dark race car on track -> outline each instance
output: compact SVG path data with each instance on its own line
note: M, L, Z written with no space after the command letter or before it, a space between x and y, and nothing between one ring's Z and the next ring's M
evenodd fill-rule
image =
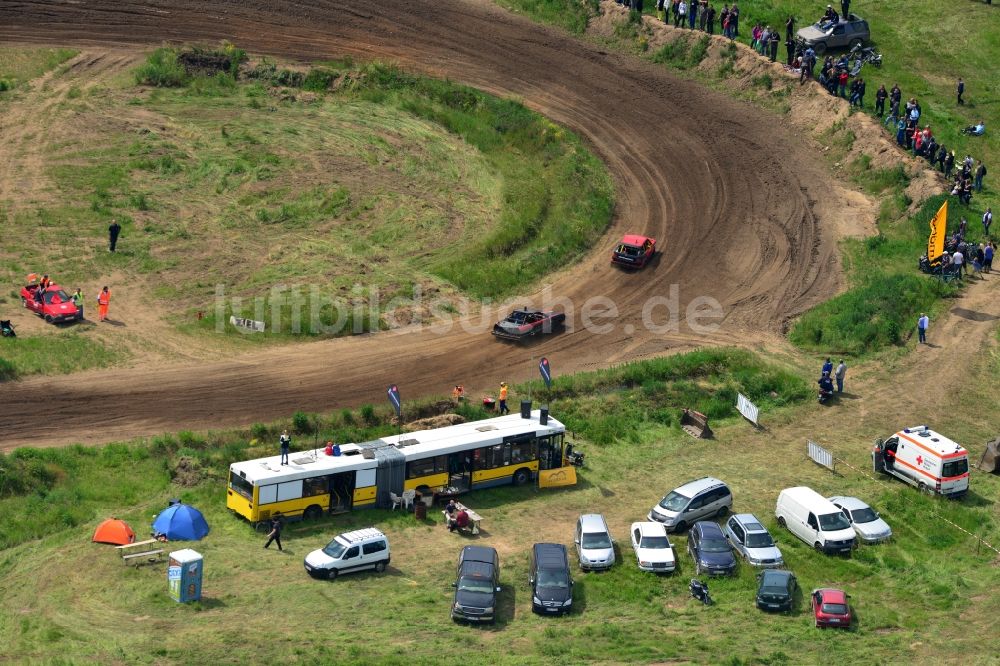
M640 268L648 264L655 254L655 239L638 235L625 235L612 253L611 263L630 268Z
M495 337L510 340L521 340L532 336L551 333L563 327L565 322L565 313L550 311L542 311L522 309L512 311L505 319L495 324L492 332Z
M37 296L38 285L28 285L21 288L21 296L24 307L34 312L45 319L49 323L57 323L81 320L82 316L72 299L62 288L57 285L52 284L45 290L40 300Z

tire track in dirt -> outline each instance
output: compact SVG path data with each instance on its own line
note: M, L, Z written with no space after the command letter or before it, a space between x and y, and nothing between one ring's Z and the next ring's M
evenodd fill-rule
M820 171L808 146L774 122L774 117L674 76L655 65L599 49L476 0L449 2L415 0L402 6L328 0L308 4L255 0L203 3L190 0L94 1L83 4L28 2L0 6L0 38L24 42L93 45L100 48L226 38L253 52L311 60L347 55L395 60L407 67L515 98L581 134L612 171L618 199L615 219L605 238L590 255L546 279L554 296L570 300L576 308L573 331L523 348L492 342L487 332L408 330L279 348L207 363L143 365L119 371L80 373L69 378L38 378L0 387L4 447L64 443L68 434L38 422L33 413L41 396L55 404L74 406L73 438L85 442L110 441L169 430L218 428L283 417L295 410L317 411L382 400L385 385L399 381L406 397L443 391L460 380L473 392L533 375L536 357L547 354L561 373L702 345L753 341L755 332L769 338L802 310L833 295L840 282L833 221L828 214L818 215L811 204L826 195L827 175ZM726 314L720 332L701 336L682 323L677 332L655 333L642 326L643 305L651 298L668 296L672 285L679 287L681 311L695 295L716 298ZM658 237L665 250L658 267L634 275L608 269L609 245L626 230ZM619 310L613 331L603 336L580 329L579 308L589 297L606 295Z

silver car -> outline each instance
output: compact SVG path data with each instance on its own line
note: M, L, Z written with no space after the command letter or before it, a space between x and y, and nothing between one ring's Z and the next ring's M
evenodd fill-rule
M847 19L841 19L836 23L820 21L813 25L802 28L797 32L797 37L813 49L817 55L821 55L828 49L862 45L870 41L870 30L866 21L852 14Z
M615 564L614 544L604 518L601 514L584 514L578 519L574 539L581 569L587 571L609 569Z
M857 498L852 497L835 496L828 498L847 518L861 541L868 544L880 543L891 538L892 534L890 526L869 505Z
M731 545L750 565L761 568L781 568L784 564L782 554L775 544L769 532L753 514L735 514L726 523L723 531Z
M695 522L709 518L722 518L730 510L733 499L731 491L725 483L713 477L704 477L678 487L662 498L660 502L652 508L647 516L648 520L661 523L666 526L668 531L682 532Z

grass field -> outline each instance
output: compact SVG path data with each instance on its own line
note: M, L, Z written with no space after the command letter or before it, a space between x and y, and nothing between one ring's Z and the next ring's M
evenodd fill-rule
M812 399L763 411L767 431L758 432L734 417L714 419L715 440L696 441L651 414L634 413L638 435L601 444L576 438L588 456L577 487L555 491L503 488L469 494L466 502L484 516L484 532L477 541L447 533L436 519L420 523L405 513L373 510L296 525L285 531L283 553L262 550L263 536L225 511L224 471L228 460L271 451L269 444L246 445L251 433L162 437L143 443L18 452L0 462L26 482L17 495L0 500L6 549L0 552L0 626L7 637L0 655L35 661L57 660L174 663L296 660L303 663L441 663L442 659L475 663L660 662L758 664L854 662L861 655L871 663L954 663L956 640L962 639L963 663L991 663L993 619L1000 607L993 590L996 555L933 517L937 512L995 544L1000 540L994 505L1000 495L1000 479L973 472L971 496L960 502L937 501L895 481L872 480L843 465L835 476L804 458L805 438L816 438L857 469L865 469L872 433L891 433L899 414L848 411L842 423L821 425ZM686 596L692 570L683 534L673 539L681 569L674 576L658 577L638 572L626 536L629 522L640 519L670 487L708 473L726 480L734 490L734 510L755 512L771 530L802 587L843 586L850 592L859 623L851 632L816 630L802 603L789 615L766 615L753 608L754 574L743 564L735 578L710 582L716 605L706 609ZM207 539L193 546L207 558L202 602L181 607L168 599L163 566L123 568L112 548L88 543L93 527L110 514L128 520L140 534L171 496L201 507L213 530ZM849 559L822 556L777 527L772 511L779 488L806 483L821 492L855 494L871 502L891 524L896 536L891 544L861 548ZM574 612L560 619L533 616L527 585L527 551L534 540L570 543L574 517L587 511L603 511L618 541L619 564L606 574L582 574L575 568ZM498 548L502 567L498 624L489 628L454 625L448 617L454 562L461 545L477 542ZM373 524L388 532L393 550L392 566L385 575L360 574L329 582L310 580L300 560L338 531ZM682 356L670 367L636 364L615 373L563 378L553 388L579 399L607 396L668 377L666 392L688 379L701 386L703 401L721 386L714 380L693 378ZM958 400L947 399L928 414L940 428L976 450L981 421L968 416L981 391L975 390ZM322 427L357 427L356 435L372 434L360 412L323 418ZM193 458L200 480L190 487L170 482L180 456ZM749 362L772 378L800 372L733 355L729 362ZM757 384L758 389L794 390L794 380ZM277 424L252 430L271 442ZM995 355L977 380L1000 370ZM699 352L688 359L690 364L714 363Z
M11 91L44 74L77 54L74 50L62 48L42 48L0 47L0 93Z
M151 79L178 87L137 86L131 73L109 75L100 80L58 81L38 94L46 103L47 131L18 150L37 152L48 183L24 201L0 201L7 252L0 266L12 300L26 271L46 271L64 282L85 284L95 276L124 275L148 284L152 307L162 308L184 332L214 331L218 288L226 295L222 315L237 313L266 321L277 339L328 333L311 323L329 326L360 302L408 299L421 290L448 298L506 296L579 257L610 221L614 197L608 173L577 137L518 104L446 82L422 79L379 64L325 63L309 71L285 70L258 60L251 80L238 82L225 75ZM116 254L106 252L106 229L112 218L124 226ZM363 311L359 332L383 326L378 309ZM295 307L307 314L296 331L288 322ZM149 66L159 77L170 64L158 61ZM356 331L351 319L333 334Z

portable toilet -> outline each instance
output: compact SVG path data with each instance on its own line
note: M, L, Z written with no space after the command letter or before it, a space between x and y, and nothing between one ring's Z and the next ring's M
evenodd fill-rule
M170 596L177 602L184 603L200 600L201 594L203 571L203 555L191 549L183 549L169 553L168 574L168 584Z

